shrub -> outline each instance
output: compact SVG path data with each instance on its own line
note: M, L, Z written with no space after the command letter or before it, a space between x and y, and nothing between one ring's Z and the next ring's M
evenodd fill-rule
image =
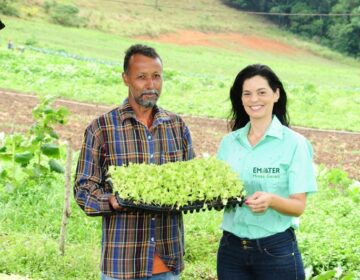
M49 14L51 9L56 6L56 2L52 0L50 1L49 2L48 0L44 2L43 7L45 11L45 12Z
M3 15L14 16L19 17L19 12L16 8L11 5L8 4L10 3L6 0L0 0L0 13L5 14Z
M25 42L25 45L28 46L35 46L39 43L38 42L37 38L33 35L32 36L28 38Z
M85 18L79 16L79 9L75 6L69 5L57 4L52 7L50 11L51 19L56 23L64 26L75 27L79 27L84 26L86 22Z

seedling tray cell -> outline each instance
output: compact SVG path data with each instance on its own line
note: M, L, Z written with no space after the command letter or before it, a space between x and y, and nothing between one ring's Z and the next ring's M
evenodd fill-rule
M177 214L183 212L184 214L191 213L197 213L201 211L205 211L214 209L217 210L221 210L225 208L232 208L237 205L242 206L244 200L241 196L241 199L235 198L228 199L226 205L223 204L221 199L217 199L209 201L197 201L184 206L179 207L173 206L165 206L167 205L162 206L149 204L143 204L135 203L134 201L122 199L116 191L115 196L120 206L130 212L151 212L157 214Z

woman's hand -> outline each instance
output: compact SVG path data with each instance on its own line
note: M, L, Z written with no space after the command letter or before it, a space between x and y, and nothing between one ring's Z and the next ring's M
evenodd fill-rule
M265 212L269 207L283 214L298 217L304 212L306 204L306 193L300 193L291 195L287 198L281 197L277 195L272 193L262 192L256 192L251 195L245 200L245 204L255 213L260 213Z
M245 204L253 211L251 212L258 213L264 212L270 207L272 200L272 198L273 194L264 192L256 192L250 196L245 200Z

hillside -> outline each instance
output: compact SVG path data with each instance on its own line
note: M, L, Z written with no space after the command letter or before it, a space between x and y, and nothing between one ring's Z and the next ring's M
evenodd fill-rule
M90 1L82 0L58 0L54 1L44 0L19 0L11 1L8 5L15 9L18 16L25 19L50 22L60 18L54 15L60 13L55 10L56 5L60 6L77 7L79 12L77 15L73 14L73 18L78 16L85 19L83 22L77 22L82 26L127 37L139 35L148 35L154 37L164 33L174 32L179 29L187 29L196 30L204 32L241 32L247 34L261 34L278 33L277 29L268 22L261 18L247 15L225 5L219 0L205 0L195 1L183 0L179 1L163 0L138 0L134 1L118 0L94 0ZM62 10L63 14L72 12Z
M250 15L225 5L221 0L203 0L197 1L183 0L179 1L165 0L139 0L135 1L117 0L94 0L90 1L82 0L16 0L7 4L16 9L16 14L22 19L46 23L60 21L60 16L67 14L72 21L62 21L66 25L78 25L84 28L92 29L129 38L139 36L143 37L157 38L165 34L172 34L182 30L189 30L211 35L211 33L234 33L258 38L271 39L277 42L307 49L316 49L320 47L308 43L286 32L282 31L275 25L261 16ZM75 8L79 12L71 14L65 8L57 12L55 7ZM329 51L320 48L322 54L331 55ZM257 44L263 44L260 40ZM250 47L246 43L244 47ZM76 21L77 17L82 20Z
M7 26L0 34L0 43L1 77L0 87L41 95L49 94L77 100L108 104L113 104L126 95L126 89L121 84L120 75L123 52L132 43L146 43L155 47L163 58L165 70L165 93L160 102L164 107L182 114L198 115L225 118L229 113L228 90L235 76L242 67L254 63L269 64L280 76L288 89L289 97L289 107L292 123L303 126L360 131L360 117L358 113L360 106L360 63L330 51L320 46L306 42L278 29L272 24L259 17L248 15L228 7L215 0L190 1L186 0L173 2L169 0L149 1L93 0L57 1L62 4L76 4L79 9L79 16L86 18L86 28L66 27L50 23L52 13L46 13L43 0L16 1L20 18L6 16L1 17ZM7 40L13 40L15 47L23 45L26 50L22 58L15 52L11 55L5 49ZM79 59L96 63L80 62ZM103 64L113 65L111 69Z

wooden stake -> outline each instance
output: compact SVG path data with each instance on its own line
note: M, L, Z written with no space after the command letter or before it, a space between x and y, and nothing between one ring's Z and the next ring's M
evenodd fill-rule
M66 227L68 222L68 218L69 218L71 214L70 201L71 176L72 157L71 141L71 139L66 142L66 157L65 178L64 203L62 220L60 232L60 241L59 248L62 256L63 255L64 257L65 251L65 243Z

